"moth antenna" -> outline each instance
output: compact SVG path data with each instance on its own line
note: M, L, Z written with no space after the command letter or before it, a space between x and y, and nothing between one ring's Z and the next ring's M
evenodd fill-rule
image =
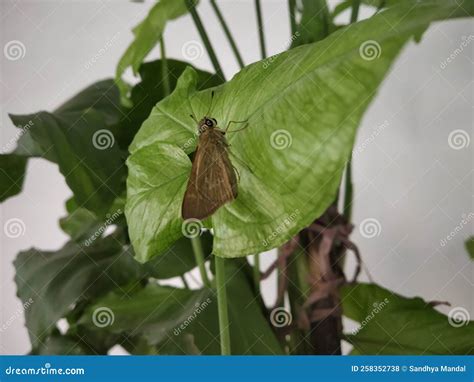
M193 115L195 114L190 114L190 116L197 124L198 122L195 116Z
M210 116L211 111L212 111L214 96L214 91L211 91L211 100L209 108L205 116Z

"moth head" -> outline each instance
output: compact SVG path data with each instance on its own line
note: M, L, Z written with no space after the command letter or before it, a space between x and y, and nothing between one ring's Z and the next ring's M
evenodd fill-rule
M217 123L216 119L209 117L205 117L200 121L199 126L199 130L202 131L213 128L217 127Z

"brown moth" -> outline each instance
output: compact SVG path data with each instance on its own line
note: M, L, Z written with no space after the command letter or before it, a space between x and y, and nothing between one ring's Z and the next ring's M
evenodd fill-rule
M231 123L241 123L247 121L230 121L225 130L221 130L217 125L216 119L207 116L210 112L211 107L208 112L198 123L193 115L191 115L198 125L199 140L193 163L190 177L187 186L182 205L182 218L186 220L192 218L203 220L211 215L224 204L233 201L237 196L238 191L236 171L229 158L229 145L225 137L228 129ZM233 132L241 130L247 126L244 127Z

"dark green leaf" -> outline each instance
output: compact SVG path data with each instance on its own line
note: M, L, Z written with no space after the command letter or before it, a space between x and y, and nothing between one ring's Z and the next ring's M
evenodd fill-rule
M292 41L291 46L292 48L306 44L322 40L330 34L331 22L329 15L328 8L325 0L302 0L301 20L297 26L297 29L294 36L292 36Z
M414 3L404 1L371 18L337 31L318 43L305 45L280 54L269 62L258 62L245 68L226 84L216 88L212 113L223 129L231 121L249 120L245 131L229 135L231 159L240 174L239 195L235 201L220 208L211 218L214 231L214 254L224 257L238 257L269 250L282 244L308 225L334 201L345 164L351 151L357 126L390 66L406 42L422 33L432 21L474 14L474 5L467 2L425 0ZM143 262L162 252L181 236L182 221L180 210L191 167L188 157L196 148L196 125L188 116L193 111L200 118L209 110L212 90L197 92L196 87L196 73L188 68L182 75L174 92L156 106L137 134L130 148L132 154L128 161L129 173L126 211L130 236L139 260Z
M474 354L474 321L468 321L468 314L461 324L435 310L431 305L420 298L406 298L374 284L356 284L342 288L342 298L344 315L360 323L362 327L355 333L349 334L347 338L354 346L356 354L383 355L405 354L414 355L447 354Z
M474 236L466 240L465 245L467 251L471 259L474 259Z
M116 71L116 82L121 93L123 103L131 106L128 96L128 91L130 90L130 86L124 82L122 78L123 74L128 67L132 67L134 74L137 74L139 68L142 63L148 54L159 41L163 33L165 27L168 21L175 19L187 13L187 8L184 0L160 0L150 11L146 18L133 30L135 37L119 61Z
M0 202L19 193L22 189L26 166L27 158L13 154L0 154Z
M20 253L14 262L16 273L15 279L18 295L23 302L33 301L25 312L26 324L34 347L52 331L57 320L65 316L79 299L85 299L103 294L110 290L142 277L142 272L127 248L122 246L113 235L95 242L90 246L80 246L76 243L70 242L58 252L45 252L33 249Z

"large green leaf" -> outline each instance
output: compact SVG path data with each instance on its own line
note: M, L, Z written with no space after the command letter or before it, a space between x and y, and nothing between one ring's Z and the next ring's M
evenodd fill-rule
M126 171L124 164L125 153L119 149L116 143L112 128L124 114L123 110L119 107L118 91L112 80L104 80L88 87L52 113L46 112L41 112L29 115L10 115L11 119L16 126L21 127L31 123L31 127L20 137L15 153L27 157L41 157L57 164L68 185L74 193L74 197L78 205L103 216L123 189Z
M355 284L342 288L342 298L344 315L362 324L355 334L350 334L346 337L354 346L354 354L387 355L402 354L417 355L444 354L474 354L474 321L468 321L468 315L466 310L465 322L457 321L454 316L450 317L444 315L435 310L431 305L420 298L406 298L374 284ZM453 308L453 313L460 308Z
M13 154L0 154L0 202L19 193L22 189L26 166L27 160L25 157Z
M125 294L121 291L112 292L88 308L77 324L98 329L94 323L94 312L107 309L111 318L108 326L102 329L114 333L124 333L128 336L140 336L146 339L148 343L156 347L161 354L220 354L217 301L213 291L208 289L194 290L194 291L160 286L155 284L150 284L133 294ZM229 319L232 354L282 354L279 344L262 312L262 308L250 286L250 281L246 274L244 262L235 260L227 263L226 275L229 306Z
M146 18L138 25L134 29L134 39L121 58L116 69L116 81L121 93L123 103L127 105L132 106L128 98L128 94L130 87L122 78L123 74L128 67L132 67L134 74L137 74L140 66L148 54L159 41L163 33L165 27L168 21L175 19L185 14L187 11L185 0L160 0L156 5L152 7Z
M104 293L119 286L142 277L142 271L138 263L134 261L129 249L121 244L115 237L110 236L103 240L99 240L90 246L80 246L75 243L71 242L57 252L45 252L34 249L19 253L14 263L16 271L15 281L18 295L23 302L33 301L25 312L26 323L33 347L37 346L54 328L57 320L65 316L79 299L87 299Z
M339 30L320 42L299 47L275 56L271 62L258 62L245 68L226 84L215 88L212 115L224 129L230 121L248 120L248 127L243 131L228 136L233 163L240 173L239 195L235 201L222 207L211 218L214 231L214 253L219 256L234 257L265 251L282 244L320 215L335 198L346 161L351 151L356 129L362 116L395 58L405 43L425 30L431 21L474 14L473 4L453 1L420 1L415 3L403 2L369 19ZM137 134L130 148L128 188L126 211L130 235L139 261L146 261L163 251L181 235L182 223L180 209L191 166L188 155L196 149L196 126L189 116L192 111L201 118L210 107L211 90L196 91L196 73L189 68L183 73L174 92L156 106Z

